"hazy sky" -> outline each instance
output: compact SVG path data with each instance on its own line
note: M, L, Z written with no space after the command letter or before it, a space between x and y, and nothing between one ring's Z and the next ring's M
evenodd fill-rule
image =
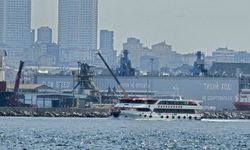
M151 45L165 40L167 43L172 45L174 50L181 53L193 52L197 50L202 50L209 53L218 47L224 47L226 46L231 49L242 50L246 50L250 51L250 0L99 0L99 15L98 30L104 29L113 30L115 38L114 44L116 49L121 50L122 48L122 44L126 41L127 37L134 37L139 38L144 45L150 47ZM36 29L41 26L49 26L53 28L53 37L54 41L57 41L57 0L32 0L32 27Z

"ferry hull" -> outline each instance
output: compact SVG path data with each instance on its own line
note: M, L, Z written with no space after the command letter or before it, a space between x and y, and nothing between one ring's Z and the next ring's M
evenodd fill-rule
M139 112L131 110L127 110L125 111L121 111L118 117L121 118L133 119L146 120L201 120L203 115L201 114L183 114L167 113L163 113L145 112Z
M250 111L250 102L234 102L234 105L237 110L248 111Z

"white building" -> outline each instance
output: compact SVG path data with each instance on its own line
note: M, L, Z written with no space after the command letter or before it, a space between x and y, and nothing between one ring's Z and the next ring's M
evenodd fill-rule
M98 0L59 0L59 4L58 29L59 29L58 34L58 40L59 48L62 49L69 49L73 48L80 49L87 49L96 50L97 48L97 30L98 4Z

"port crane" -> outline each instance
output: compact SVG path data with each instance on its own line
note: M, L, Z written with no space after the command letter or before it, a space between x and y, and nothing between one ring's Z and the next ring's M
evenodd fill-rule
M124 98L128 98L128 94L118 79L112 71L111 69L101 54L99 50L97 53L97 54L101 59L111 74L117 83L119 87L122 91L124 96Z

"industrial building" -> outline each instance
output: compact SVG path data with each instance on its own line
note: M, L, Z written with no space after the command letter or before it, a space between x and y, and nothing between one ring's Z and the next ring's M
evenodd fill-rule
M127 91L136 91L153 92L159 95L180 95L186 98L191 99L201 100L204 106L210 107L216 109L222 110L223 109L234 109L233 103L235 100L235 96L237 96L239 91L239 78L233 77L161 77L139 76L122 76L118 77L118 78L123 86ZM37 74L36 79L37 83L47 85L57 89L60 87L62 89L73 89L73 81L71 75L45 75ZM115 81L112 76L95 76L96 84L100 91L106 91L110 88L116 87L117 90L119 90ZM62 84L64 86L58 86Z

